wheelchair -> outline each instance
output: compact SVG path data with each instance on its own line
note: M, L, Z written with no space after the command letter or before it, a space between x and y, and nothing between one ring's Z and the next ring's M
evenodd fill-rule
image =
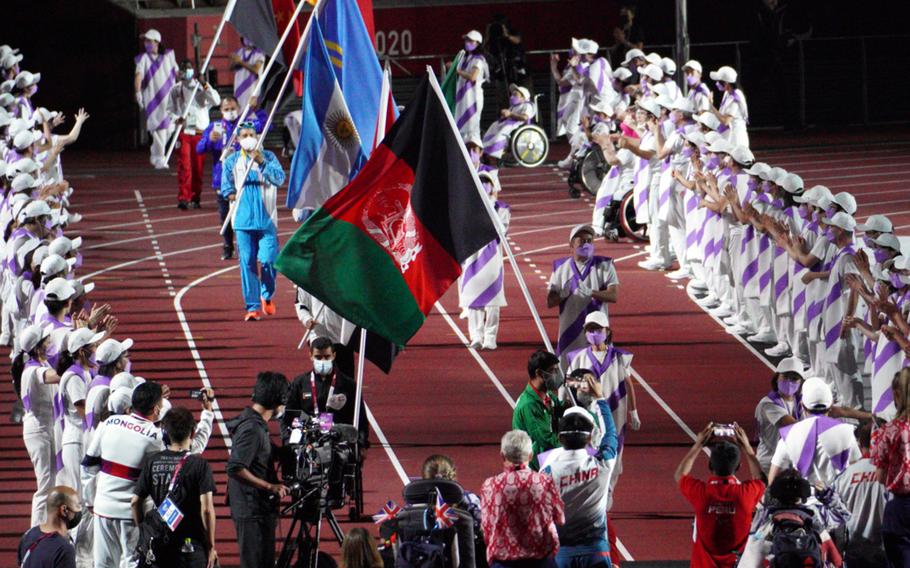
M549 150L549 139L544 129L531 121L520 126L511 133L507 154L503 158L504 163L529 168L537 167L546 160ZM544 95L538 94L534 96L535 113L539 113L538 99Z

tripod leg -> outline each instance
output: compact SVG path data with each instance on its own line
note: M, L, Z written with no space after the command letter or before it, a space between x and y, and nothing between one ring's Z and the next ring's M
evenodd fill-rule
M299 548L299 534L294 534L299 521L295 515L292 520L288 533L284 540L282 548L275 568L290 568L294 554Z
M344 534L332 510L328 510L325 515L328 523L335 537L339 544L342 544L344 539Z

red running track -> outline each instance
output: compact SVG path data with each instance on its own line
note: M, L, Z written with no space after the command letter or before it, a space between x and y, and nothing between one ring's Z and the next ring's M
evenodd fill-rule
M295 349L302 333L292 308L293 291L286 279L279 280L278 315L257 323L244 323L236 262L221 261L214 197L205 192L201 211L175 209L176 177L148 169L145 154L68 155L65 172L77 190L73 207L86 217L72 232L83 235L85 263L79 274L98 284L94 299L111 303L121 323L116 335L135 339L133 372L171 385L177 403L195 406L185 395L205 379L213 383L222 415L231 418L247 403L255 372L268 368L293 376L310 368L306 356ZM622 475L612 513L625 554L636 560L680 560L688 557L692 515L673 485L672 472L691 441L690 434L710 419L752 424L752 408L767 389L767 364L686 297L686 292L659 273L648 273L635 266L643 253L638 245L598 243L597 252L615 257L621 282L619 303L610 309L617 342L633 352L642 430L628 436ZM450 289L388 376L368 368L364 396L372 415L373 444L366 463L366 510L374 511L389 498L399 500L402 484L430 453L444 453L455 459L461 483L473 490L499 469L498 440L511 423L511 405L524 387L526 356L542 344L507 264L506 288L509 306L503 310L499 350L475 352L464 347L465 322L458 320L457 293ZM876 145L815 147L758 151L758 158L802 174L808 186L817 183L857 194L861 218L873 213L888 213L905 234L910 226L910 141ZM545 282L553 260L568 253L567 232L572 225L590 220L591 199L569 200L560 174L547 166L532 170L504 169L502 199L514 208L510 239L548 331L555 336L556 312L545 308ZM19 425L0 423L0 563L12 565L19 534L26 530L33 480ZM219 505L219 548L224 566L237 565L236 546L227 508ZM212 462L220 492L224 493L226 449L218 426L205 456ZM284 241L296 225L283 212L279 227ZM3 407L9 409L14 397L8 381L0 389Z

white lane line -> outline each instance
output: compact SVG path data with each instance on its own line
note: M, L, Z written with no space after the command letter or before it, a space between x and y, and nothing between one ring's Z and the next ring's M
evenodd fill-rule
M849 166L814 168L798 168L800 175L817 172L831 173L845 171L862 170L866 170L884 168L889 168L897 166L908 166L910 163L902 162L893 162L883 164ZM820 162L812 161L811 164L814 165ZM883 172L882 174L874 174L877 175L882 175L887 172Z
M400 479L404 486L411 482L407 474L394 451L392 450L391 445L376 420L368 405L364 403L368 421L373 429L374 433L380 442Z
M177 295L168 269L161 252L156 234L150 221L142 194L139 190L134 190L134 195L140 211L145 220L143 222L151 240L151 246L155 252L155 256L158 260L159 266L169 294L172 298Z
M89 250L106 248L129 243L152 239L152 236L144 236L99 243L85 247L83 247L83 250ZM212 225L212 226L193 229L188 229L163 233L157 236L159 237L163 237L204 232L214 232L218 230L218 226Z
M899 171L885 172L842 175L830 176L822 177L806 176L811 182L831 180L836 180L858 178L866 178L884 176L894 176L910 174L910 170L901 170ZM833 170L824 170L829 172Z
M822 155L826 156L865 155L871 153L884 153L905 151L910 145L907 141L895 141L891 142L883 142L868 146L860 151L848 146L842 148L820 145L812 147L800 148L774 148L759 150L755 150L756 154L775 153L786 153L787 158L802 157L810 157ZM798 152L802 149L802 153Z
M103 211L99 211L88 213L82 215L83 218L88 218L99 217L107 215L119 215L123 213L123 209L112 209L114 210ZM164 206L160 206L148 207L149 211L155 210L168 209L174 208L174 206L168 205Z
M140 225L144 223L144 221L135 221L137 222L121 223L106 225L95 227L91 227L90 231L93 233L105 230L122 228L136 225ZM181 220L191 219L211 215L211 212L207 213L194 214L155 219L156 223L160 223ZM149 217L146 212L142 214L143 218L146 219Z
M91 204L92 207L96 207L99 205L115 204L124 203L133 203L135 200L132 198L123 198L121 199L115 199L96 201L92 201ZM153 201L167 199L173 199L173 196L166 196L161 195L157 196L146 197L144 201ZM80 204L79 200L74 203L78 207Z
M660 396L634 368L630 367L630 371L637 381L659 405L693 441L696 439L696 434Z

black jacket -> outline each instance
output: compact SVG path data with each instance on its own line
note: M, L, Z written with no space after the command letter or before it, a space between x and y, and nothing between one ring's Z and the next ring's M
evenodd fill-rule
M356 381L335 369L335 395L342 394L346 397L345 405L340 409L329 409L326 405L331 384L333 378L316 375L310 372L297 376L291 384L288 393L288 400L282 428L283 438L286 438L294 418L300 417L300 411L310 416L314 414L312 399L311 375L315 378L315 383L319 412L332 412L336 423L353 425L355 413ZM363 399L361 399L360 412L360 420L358 429L360 446L365 448L368 443L369 429Z
M268 426L261 416L251 408L247 406L238 417L230 422L228 427L232 437L232 446L229 459L226 465L226 471L228 475L228 496L232 517L236 519L248 519L278 516L278 498L272 492L255 488L234 477L242 469L248 469L254 476L272 483L278 482L275 470L276 449L271 442Z

